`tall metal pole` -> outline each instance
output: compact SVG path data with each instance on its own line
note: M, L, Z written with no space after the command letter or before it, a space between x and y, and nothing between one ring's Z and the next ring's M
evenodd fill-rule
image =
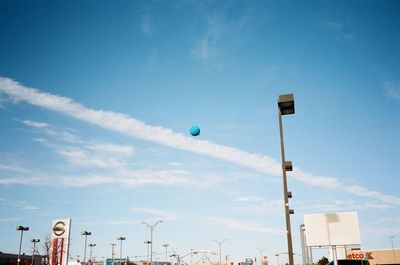
M294 265L293 254L292 242L291 227L290 220L289 203L288 199L289 199L287 186L286 165L285 161L284 140L283 136L282 119L281 111L279 108L278 113L279 118L280 136L281 149L282 159L282 163L283 183L284 201L285 211L287 239L288 249L288 253L289 265Z
M84 265L86 265L86 254L87 240L87 236L92 234L91 233L91 232L86 231L82 231L81 234L82 235L86 236L85 237L85 241L84 252Z
M126 239L126 238L121 236L116 238L118 239L116 240L120 240L121 241L120 246L120 254L119 265L123 264L122 263L122 241Z
M120 247L120 265L123 263L121 263L122 261L122 248L123 240L121 240Z
M85 240L84 255L84 265L86 265L86 254L87 240L87 235L85 235Z
M263 252L266 248L261 249L259 248L256 249L260 252L260 265L262 265L262 261L263 259L262 260L263 255L262 254Z
M150 249L150 265L152 265L152 261L153 247L153 231L159 222L160 223L164 221L162 220L157 221L154 225L149 225L149 224L145 222L141 222L141 223L146 225L150 231L151 235L151 241L150 239L151 244Z
M305 225L303 224L299 226L300 232L300 238L302 250L302 257L303 265L307 265L308 259L308 254L306 248L307 248L306 244L305 229Z
M313 257L312 250L312 246L310 246L309 249L309 264L312 265L313 263Z
M36 243L40 242L40 239L32 239L31 241L33 244L32 258L31 265L34 265L34 259L36 247Z
M147 245L147 256L146 260L148 263L149 259L149 249L150 241L145 241L145 242Z
M114 248L116 244L114 243L110 244L112 245L112 260L111 265L114 265L114 256L115 252L114 254Z
M90 257L89 261L92 262L92 250L94 246L95 248L96 244L91 243L90 245L89 243L90 251Z
M151 237L150 242L151 240L150 251L150 265L153 265L152 261L153 247L153 233L154 227L152 226L150 230L151 230Z
M35 253L36 241L31 241L33 242L33 246L32 255L31 265L34 265L34 257Z
M394 237L395 236L390 236L389 238L391 239L391 243L393 254L394 263L396 263L396 259L394 245L393 241Z
M17 265L21 264L20 263L20 256L22 244L23 234L23 230L21 230L21 234L20 239L19 249L17 261Z
M225 239L221 241L213 240L214 241L219 245L219 265L221 265L221 248L223 247L221 247L224 242L228 240L226 239Z
M17 231L21 231L20 241L18 255L17 261L17 265L21 264L20 263L20 255L22 246L23 234L24 231L28 231L29 229L29 227L19 226L17 226L16 229Z
M165 262L166 260L166 265L168 262L168 253L167 249L169 245L170 244L163 244L163 248L164 246L166 250L165 254L166 256Z

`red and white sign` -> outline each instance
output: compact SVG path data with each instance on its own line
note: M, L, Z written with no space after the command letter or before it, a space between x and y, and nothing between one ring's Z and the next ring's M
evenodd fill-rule
M53 220L52 224L51 233L51 249L50 247L51 254L50 261L50 265L67 265L68 263L69 248L70 242L69 243L70 233L71 219L61 219L57 220Z

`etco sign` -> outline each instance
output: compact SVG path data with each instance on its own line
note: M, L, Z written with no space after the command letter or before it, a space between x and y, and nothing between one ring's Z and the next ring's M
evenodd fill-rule
M372 256L372 252L366 252L364 253L351 253L347 255L347 259L352 259L361 260L365 259L366 260L371 260L375 258Z

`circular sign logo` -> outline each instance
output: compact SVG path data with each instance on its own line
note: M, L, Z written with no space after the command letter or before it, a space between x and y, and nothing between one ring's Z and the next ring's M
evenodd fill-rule
M56 236L60 236L64 234L66 230L66 226L64 222L60 221L56 223L53 227L53 232Z

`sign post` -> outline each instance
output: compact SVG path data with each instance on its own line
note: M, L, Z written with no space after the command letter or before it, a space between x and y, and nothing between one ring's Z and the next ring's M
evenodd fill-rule
M67 265L68 261L69 251L69 243L70 235L71 219L60 219L58 220L53 220L52 224L51 233L51 246L50 251L51 255L50 260L50 265Z

